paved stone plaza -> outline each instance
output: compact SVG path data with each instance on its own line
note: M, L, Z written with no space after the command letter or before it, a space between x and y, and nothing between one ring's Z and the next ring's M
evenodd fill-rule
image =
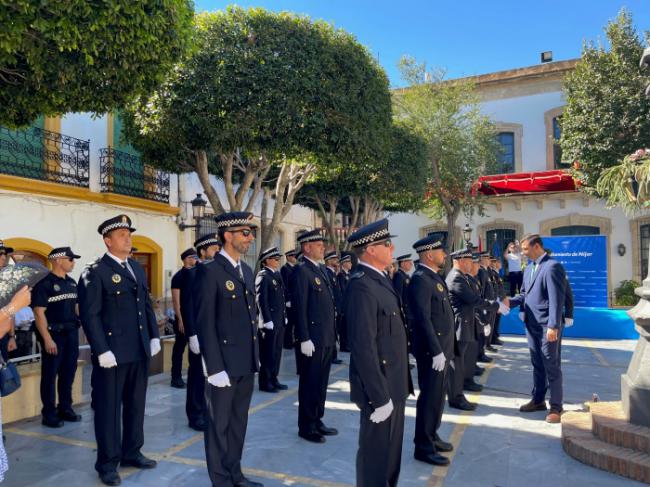
M524 337L505 337L506 344L480 380L486 387L482 394L467 396L481 405L472 413L446 410L440 435L454 444L452 464L447 468L433 468L412 459L412 440L415 416L415 401L412 397L407 404L403 457L400 486L488 487L580 487L611 487L643 485L584 465L563 454L560 442L560 425L549 425L543 421L544 413L522 416L517 408L527 400L533 377ZM281 381L289 385L289 390L278 394L254 392L243 462L246 474L268 486L313 486L330 487L354 485L358 413L350 401L347 365L333 366L328 394L326 424L339 429L339 437L328 437L325 445L314 445L297 438L297 377L292 353L285 352ZM95 459L92 411L87 403L77 408L84 418L82 423L68 423L57 431L40 426L40 418L5 425L10 467L5 483L9 486L101 486L93 467ZM185 391L169 388L169 376L158 375L150 379L146 412L144 453L158 460L160 465L154 470L119 469L125 486L210 486L205 464L202 435L188 428L185 413ZM626 369L634 347L635 341L596 341L568 339L563 342L563 363L566 409L577 409L596 392L602 401L620 399L620 374ZM347 364L348 354L340 354Z

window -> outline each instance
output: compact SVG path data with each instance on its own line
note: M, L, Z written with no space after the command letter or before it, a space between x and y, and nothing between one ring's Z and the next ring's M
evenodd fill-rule
M641 270L641 277L642 279L646 277L648 273L648 256L650 244L650 224L640 225L640 248Z
M501 150L498 156L497 162L498 164L498 170L500 174L515 173L515 136L514 132L499 132L497 135L497 140L500 146Z
M555 117L552 119L553 153L553 163L555 169L566 169L570 167L570 163L568 163L562 160L562 151L559 142L561 135L561 115Z
M485 249L494 255L498 255L501 259L503 265L503 254L508 244L516 239L516 232L512 229L494 229L486 232L486 236Z
M591 235L600 235L600 229L599 227L584 225L572 225L568 226L558 227L551 229L551 236L568 236Z

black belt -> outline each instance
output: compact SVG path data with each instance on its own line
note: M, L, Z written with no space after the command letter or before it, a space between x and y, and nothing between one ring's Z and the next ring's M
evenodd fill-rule
M60 333L64 332L75 331L78 327L78 321L70 321L68 322L48 323L48 331Z

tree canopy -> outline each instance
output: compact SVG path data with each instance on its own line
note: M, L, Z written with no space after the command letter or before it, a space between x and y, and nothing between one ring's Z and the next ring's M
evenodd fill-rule
M27 125L41 115L57 115L69 112L89 111L101 114L123 105L133 96L151 91L188 47L193 14L192 0L109 0L98 2L79 0L54 1L12 0L0 0L0 119L0 123L13 127Z

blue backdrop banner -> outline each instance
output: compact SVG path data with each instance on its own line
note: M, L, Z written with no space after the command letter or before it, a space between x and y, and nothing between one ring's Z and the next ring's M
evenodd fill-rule
M544 247L550 250L553 258L562 263L565 269L574 294L574 307L583 307L607 308L608 304L607 297L607 244L606 236L571 236L543 237Z

